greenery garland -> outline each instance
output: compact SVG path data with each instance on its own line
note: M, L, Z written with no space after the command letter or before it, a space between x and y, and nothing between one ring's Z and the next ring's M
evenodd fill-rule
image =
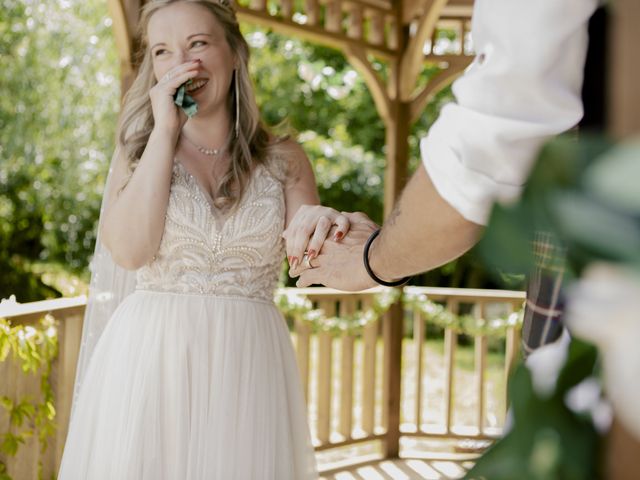
M338 335L346 333L355 333L359 331L371 322L381 317L400 296L400 290L388 288L373 296L373 304L371 308L346 316L329 316L321 309L314 309L311 301L305 296L290 290L279 290L276 294L274 299L276 304L284 315L310 323L314 331L328 331ZM405 308L420 312L428 323L453 330L458 333L474 336L486 336L501 337L505 336L508 329L520 327L523 319L523 309L505 316L489 320L468 315L458 315L448 310L443 306L428 299L426 294L403 291L403 301Z
M400 290L389 288L373 296L372 306L366 310L362 310L346 316L327 316L323 309L314 309L311 301L305 296L290 290L282 289L277 291L274 297L275 303L284 315L289 317L307 322L311 325L313 332L323 331L338 335L357 333L370 323L380 318L400 297Z
M16 400L5 395L0 398L0 405L9 417L8 431L0 432L0 453L4 456L15 456L21 446L32 436L37 435L41 453L46 450L49 438L53 437L56 429L55 418L54 395L50 380L53 361L58 351L58 336L55 319L50 314L40 319L39 326L12 325L8 320L0 317L0 362L6 361L10 356L21 364L22 371L26 374L40 374L41 398L37 400L27 396ZM0 480L11 480L5 464L0 460ZM39 465L40 475L42 471L41 461Z
M421 293L405 292L403 297L404 307L419 312L425 318L427 322L443 328L451 329L457 333L475 336L504 337L509 329L518 328L522 325L524 313L524 307L519 310L508 315L491 319L477 318L468 314L458 315L448 310L442 305L429 300L426 294Z

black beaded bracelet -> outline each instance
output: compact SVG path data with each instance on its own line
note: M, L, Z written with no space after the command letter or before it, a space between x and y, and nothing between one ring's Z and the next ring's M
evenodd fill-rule
M380 233L380 229L378 229L372 233L368 239L365 245L363 255L364 265L367 272L370 277L377 283L381 285L391 287L395 287L400 286L405 284L409 281L411 277L406 277L399 280L390 282L380 279L372 270L369 263L369 250L371 245L373 241Z

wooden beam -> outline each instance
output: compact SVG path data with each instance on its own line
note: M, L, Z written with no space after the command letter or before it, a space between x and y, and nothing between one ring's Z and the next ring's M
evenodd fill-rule
M417 18L421 17L428 9L433 0L404 0L403 7L403 24L407 25L408 24Z
M453 67L443 70L431 79L425 87L412 98L410 105L410 122L412 124L419 119L427 105L433 98L438 93L450 84L460 75L464 72L466 64L460 64ZM468 57L467 64L470 63L472 59Z
M135 62L138 47L136 35L140 14L140 10L147 0L107 0L109 11L113 21L113 27L118 53L120 59L121 77L121 96L123 96L133 82L137 73L137 66Z
M428 9L420 18L418 28L416 34L411 38L402 54L401 67L402 75L400 79L399 90L400 99L404 101L409 101L415 88L418 77L421 72L424 60L424 55L423 51L425 43L431 36L435 29L436 24L443 8L446 4L448 0L432 0Z
M322 27L317 25L301 24L282 18L273 16L266 12L257 12L245 7L237 6L237 17L240 20L274 29L280 33L299 37L303 39L344 51L350 46L364 49L364 51L384 60L388 60L396 57L397 52L385 45L374 45L363 40L356 40L344 33L339 32L329 33Z
M364 49L353 46L348 44L344 51L348 61L360 72L372 95L378 112L387 127L391 121L391 113L390 100L384 82L373 68L366 56Z

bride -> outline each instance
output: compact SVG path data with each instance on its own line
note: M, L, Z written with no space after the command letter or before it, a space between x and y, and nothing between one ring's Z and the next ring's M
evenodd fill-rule
M140 23L143 55L137 78L125 98L116 151L106 190L93 269L92 292L86 316L73 410L59 476L60 480L138 479L300 480L318 478L296 363L286 324L271 300L284 254L282 234L301 204L319 204L314 179L308 159L294 141L272 137L261 124L248 73L249 48L240 32L233 9L226 0L156 0L144 5ZM335 223L340 237L350 228L347 218L328 208L318 206L307 211L306 224L311 225L316 252ZM186 83L186 94L197 102L197 113L189 118L174 102L174 96ZM104 331L96 330L94 319L101 315L108 319Z

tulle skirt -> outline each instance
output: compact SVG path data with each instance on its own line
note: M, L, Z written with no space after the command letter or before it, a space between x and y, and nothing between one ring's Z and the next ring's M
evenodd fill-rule
M58 478L62 480L159 480L163 479L276 480L304 480L317 478L314 453L310 441L305 407L291 340L282 316L273 304L258 300L198 295L135 291L119 306L106 328L96 348L75 406Z

